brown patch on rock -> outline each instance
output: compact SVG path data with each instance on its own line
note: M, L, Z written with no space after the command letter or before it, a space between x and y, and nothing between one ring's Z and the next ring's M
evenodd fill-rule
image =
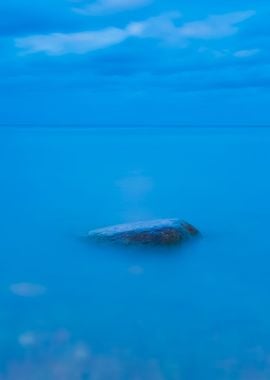
M193 226L187 223L183 223L185 224L183 225L186 230L190 235L195 236L199 234L199 231Z

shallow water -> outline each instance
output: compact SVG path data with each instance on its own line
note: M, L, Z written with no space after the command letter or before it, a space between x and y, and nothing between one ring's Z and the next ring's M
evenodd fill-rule
M119 129L41 128L1 128L0 133L0 169L1 177L0 200L0 265L1 271L0 294L0 380L216 380L223 379L258 380L270 378L270 306L269 287L270 243L269 234L270 204L269 200L270 128ZM168 217L181 217L201 229L203 239L181 247L164 249L124 248L88 244L84 237L88 230L117 223Z

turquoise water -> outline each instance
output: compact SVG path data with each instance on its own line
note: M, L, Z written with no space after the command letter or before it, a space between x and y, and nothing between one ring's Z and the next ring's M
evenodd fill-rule
M270 204L269 199L270 129L264 128L169 128L159 129L1 128L0 133L0 170L1 176L0 199L0 266L1 270L0 293L0 380L226 380L270 380L270 243L269 234ZM88 230L117 223L168 217L181 217L201 229L204 238L184 247L153 250L90 245L84 238Z

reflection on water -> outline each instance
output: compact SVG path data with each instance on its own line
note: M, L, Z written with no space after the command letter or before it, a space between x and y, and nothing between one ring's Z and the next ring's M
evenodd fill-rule
M149 131L99 130L1 129L0 134L0 168L2 183L0 190L0 258L1 276L0 299L0 380L153 380L220 380L261 380L270 378L270 337L269 260L270 245L268 230L270 212L268 167L270 162L270 131L266 129L218 130L155 130ZM203 232L203 239L181 247L156 249L115 247L87 243L84 238L88 230L104 226L142 219L180 217L197 226Z
M34 297L39 296L46 293L46 288L43 286L38 284L22 283L15 283L10 286L10 290L13 294L24 297Z

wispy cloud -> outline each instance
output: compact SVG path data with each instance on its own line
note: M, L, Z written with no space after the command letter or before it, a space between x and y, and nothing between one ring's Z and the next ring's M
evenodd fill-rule
M248 11L236 12L219 15L212 15L204 20L191 22L187 23L178 29L181 36L190 39L207 39L220 38L232 35L238 32L238 24L242 22L255 15L255 11L250 10Z
M151 0L98 0L90 3L78 2L82 4L73 8L74 11L85 14L95 15L118 12L129 10L145 6L151 2Z
M83 54L91 51L100 49L123 42L129 35L128 29L123 29L111 27L96 31L91 31L75 33L54 33L46 35L37 35L16 39L16 46L21 49L23 49L26 54L42 52L46 53L49 55L61 55L70 53L79 54Z
M260 49L248 49L246 50L239 50L234 53L234 56L238 58L246 58L251 57L260 53Z
M241 50L223 49L213 49L205 47L201 47L198 49L198 53L199 53L206 56L207 55L211 57L219 58L223 59L224 58L231 58L231 57L235 58L239 58L239 59L252 57L262 53L262 50L258 48L245 49ZM235 65L236 63L235 59L233 60L229 60L228 62L228 59L224 62Z
M55 33L44 35L35 35L22 38L17 38L15 41L17 47L21 49L27 54L32 53L43 52L49 55L61 55L70 53L77 54L83 54L91 51L105 48L122 42L129 38L153 38L165 41L174 42L184 46L189 41L193 39L215 39L230 36L238 32L238 24L246 20L254 15L255 11L246 11L217 15L213 15L203 20L184 23L180 26L176 26L175 19L179 18L179 14L173 13L151 18L140 22L133 22L122 28L112 27L99 30L74 33Z

